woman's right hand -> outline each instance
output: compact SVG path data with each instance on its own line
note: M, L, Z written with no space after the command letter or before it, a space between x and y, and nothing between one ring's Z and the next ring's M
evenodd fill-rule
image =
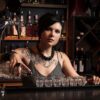
M13 73L14 73L14 70L16 66L18 69L17 71L19 71L16 73L21 74L21 70L18 70L21 69L19 67L21 67L22 70L22 68L23 68L27 70L29 74L30 73L31 75L31 71L28 67L24 62L24 58L19 54L15 52L15 53L12 54L10 60L10 72Z

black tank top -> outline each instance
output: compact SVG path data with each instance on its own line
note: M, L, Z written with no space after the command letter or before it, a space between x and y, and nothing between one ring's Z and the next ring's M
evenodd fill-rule
M39 73L37 69L36 69L34 65L34 61L33 57L35 57L35 55L31 52L30 51L29 49L30 61L29 65L28 65L32 72L32 75L24 75L26 76L22 75L22 78L23 86L27 87L31 87L34 86L34 77L38 77L43 79L48 78L52 78L59 77L59 76L63 78L64 77L65 77L64 73L62 72L62 68L60 63L59 60L58 56L58 52L56 50L58 61L58 62L53 71L47 76L45 76Z
M30 48L29 47L30 60L30 61L29 65L28 65L32 72L32 75L37 77L37 76L46 78L45 77L47 76L44 76L38 72L39 71L35 68L34 64L34 60L33 57L35 57L35 56L32 52ZM54 52L58 54L57 55L58 62L54 69L47 77L53 77L57 76L64 77L65 76L63 72L62 73L62 68L60 63L59 60L58 53L60 52L56 51ZM32 57L32 55L33 55L33 56Z
M57 65L56 66L52 72L47 76L45 76L39 73L35 67L34 66L34 62L31 60L29 64L29 66L32 72L32 75L38 77L43 78L47 77L45 78L49 77L47 78L52 77L56 77L57 76L64 77L64 75L62 71L60 62L58 61Z

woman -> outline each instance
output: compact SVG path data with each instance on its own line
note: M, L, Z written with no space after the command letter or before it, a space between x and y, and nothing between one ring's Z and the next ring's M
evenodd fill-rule
M16 64L20 64L22 69L26 69L28 73L35 75L33 76L46 77L60 76L65 77L65 76L76 77L80 77L80 76L74 69L68 57L65 53L59 51L55 51L53 48L58 42L61 36L62 29L62 25L58 17L52 14L50 14L48 13L39 18L39 31L38 33L39 37L39 41L37 45L29 48L19 48L13 51L14 52L12 56L11 57L11 71L13 72L14 67ZM100 81L100 78L98 77L94 77L94 81L96 78L96 81L99 85ZM19 73L21 72L19 71L18 71Z

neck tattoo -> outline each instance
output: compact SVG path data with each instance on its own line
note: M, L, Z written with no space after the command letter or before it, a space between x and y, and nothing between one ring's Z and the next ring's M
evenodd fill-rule
M48 61L52 59L54 55L54 50L52 50L51 55L52 56L47 57L42 54L41 51L42 51L37 44L37 48L40 56L43 60Z

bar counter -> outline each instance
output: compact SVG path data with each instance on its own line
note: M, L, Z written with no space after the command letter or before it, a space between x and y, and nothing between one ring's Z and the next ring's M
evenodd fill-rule
M32 88L34 87L30 88L22 87L5 88L5 94L3 95L0 94L0 98L1 98L0 100L100 100L100 85L96 86L94 85L90 85L92 86L75 87L61 87L51 88L53 87L47 88ZM2 94L2 90L1 88L1 92Z
M73 78L69 77L65 78L57 78L55 77L51 83L51 79L44 79L42 80L35 77L28 75L30 76L22 77L21 79L16 77L6 76L5 75L2 71L0 79L0 100L100 100L100 85L93 85L91 82L93 81L90 81L90 84L87 84L86 81L87 79L84 80L84 78L80 79L81 78ZM37 87L34 87L34 83L35 82ZM7 64L6 68L8 66L8 62ZM43 83L45 84L41 84L41 82ZM56 87L57 84L58 87ZM52 82L52 87L51 85ZM89 75L88 77L90 77ZM49 81L49 85L48 83ZM59 84L60 82L61 84ZM60 85L60 87L58 86ZM57 81L54 81L55 80ZM55 84L56 82L56 85Z

